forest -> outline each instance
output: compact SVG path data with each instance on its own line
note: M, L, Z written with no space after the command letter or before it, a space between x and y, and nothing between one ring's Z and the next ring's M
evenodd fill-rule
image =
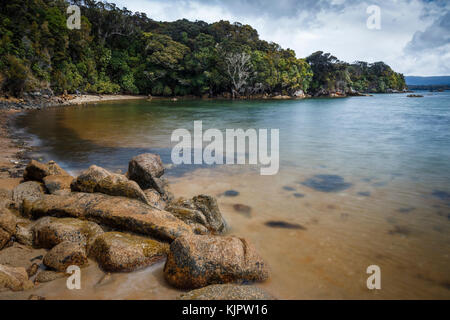
M88 0L7 0L0 3L0 94L21 97L29 92L46 91L52 94L79 93L113 94L117 93L162 96L184 96L188 95L214 97L221 96L234 98L267 95L284 95L295 96L307 93L313 96L325 96L332 93L373 92L382 93L406 88L404 77L382 62L369 63L360 61L347 64L330 54L318 51L305 58L297 58L294 50L281 48L278 44L260 39L257 31L248 25L223 21L210 24L202 21L192 22L184 19L172 22L160 22L153 20L143 13L135 13L111 3ZM78 5L81 10L81 28L72 30L67 27L68 5Z

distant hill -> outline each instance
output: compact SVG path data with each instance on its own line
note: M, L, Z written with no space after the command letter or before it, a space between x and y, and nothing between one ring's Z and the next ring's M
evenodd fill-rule
M431 77L409 76L405 76L406 84L409 86L437 86L446 85L450 86L450 76L435 76Z

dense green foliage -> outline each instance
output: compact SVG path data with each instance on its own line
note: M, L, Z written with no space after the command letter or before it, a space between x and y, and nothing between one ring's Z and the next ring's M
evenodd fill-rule
M20 96L25 92L50 88L56 93L69 92L149 94L167 96L181 95L214 96L227 92L235 96L265 94L280 94L291 95L300 90L313 93L337 90L345 91L349 89L384 92L387 88L404 89L403 76L395 73L382 62L369 65L365 63L346 64L329 55L316 53L305 59L297 59L293 50L283 50L279 45L259 39L257 31L247 25L225 21L210 24L200 21L192 22L185 20L170 22L155 22L142 13L133 13L109 3L90 0L7 0L0 3L0 89L4 93ZM69 30L65 24L70 15L66 12L69 4L75 4L81 7L82 19L80 29Z
M387 65L382 62L378 62L370 64L366 62L358 61L352 64L340 61L335 57L329 54L319 51L310 55L306 60L310 65L314 74L313 80L311 84L311 92L324 94L332 92L349 92L353 91L364 92L384 93L390 90L402 90L406 88L405 80L403 75L395 72Z

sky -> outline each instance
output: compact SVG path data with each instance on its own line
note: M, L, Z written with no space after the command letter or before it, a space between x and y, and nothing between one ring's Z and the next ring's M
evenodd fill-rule
M318 50L331 53L341 60L349 62L360 60L370 62L383 61L388 64L396 71L411 76L435 76L450 75L450 0L371 0L367 1L349 0L175 0L108 0L132 11L144 12L151 18L158 21L173 21L185 18L192 21L202 20L210 23L223 20L248 24L257 30L261 39L278 43L284 48L290 48L296 51L297 57L305 57Z

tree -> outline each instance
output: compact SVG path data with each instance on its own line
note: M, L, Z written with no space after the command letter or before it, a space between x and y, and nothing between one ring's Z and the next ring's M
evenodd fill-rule
M228 53L225 57L226 71L230 79L232 86L232 94L233 98L239 97L248 81L250 77L252 68L250 62L250 55L244 52L237 52L235 53Z

